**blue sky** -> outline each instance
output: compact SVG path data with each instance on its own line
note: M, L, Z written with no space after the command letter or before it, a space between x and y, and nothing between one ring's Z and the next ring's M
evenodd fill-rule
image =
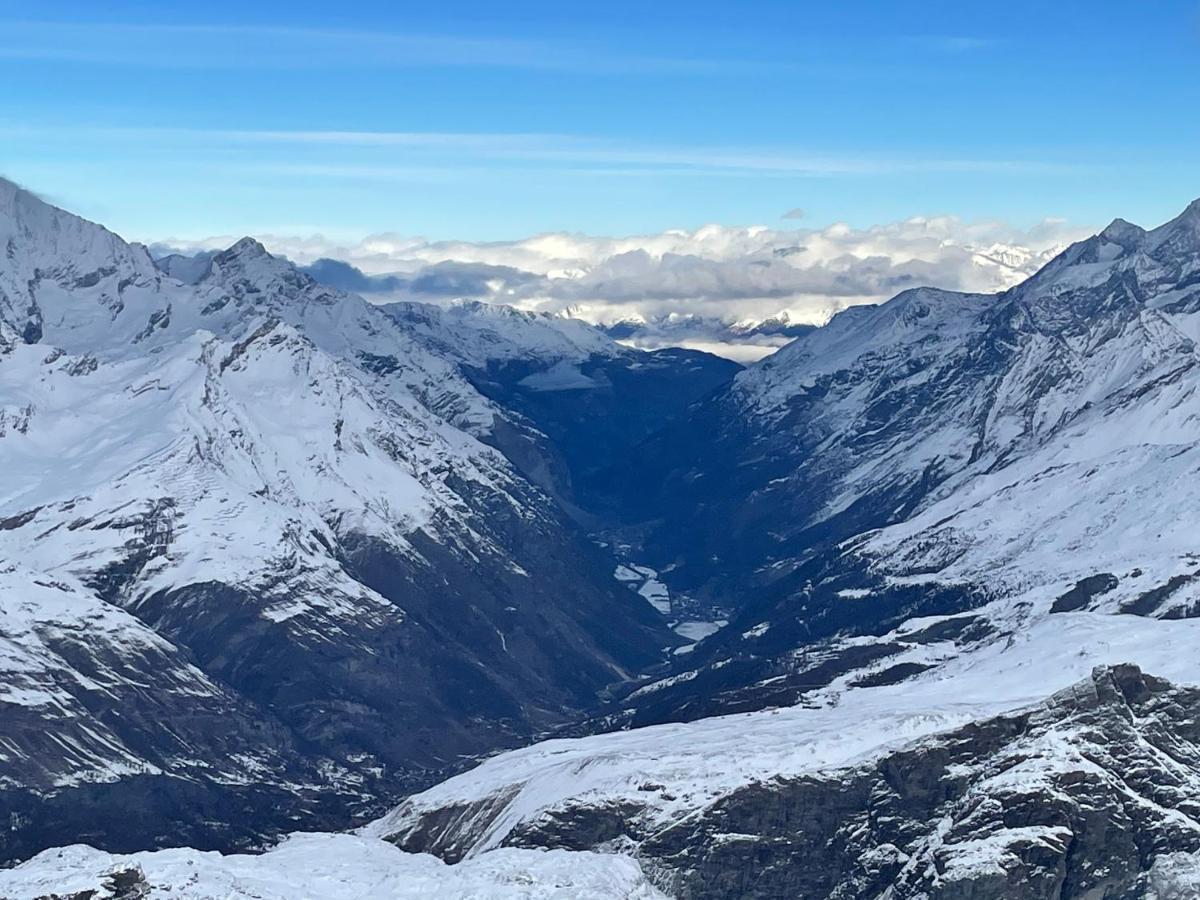
M713 222L786 226L785 211L803 208L805 227L844 221L858 228L915 215L947 214L1027 225L1048 216L1099 226L1117 214L1150 225L1172 216L1200 191L1200 11L1196 2L1116 3L810 2L708 3L279 3L6 3L0 6L0 172L135 239L269 232L353 237L379 231L478 241L508 239L552 229L623 235Z

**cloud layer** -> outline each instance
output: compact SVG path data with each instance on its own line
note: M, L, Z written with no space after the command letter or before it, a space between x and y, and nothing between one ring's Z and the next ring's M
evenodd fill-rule
M704 322L726 325L780 318L789 324L821 323L846 306L881 301L909 287L929 285L955 290L991 292L1009 287L1031 274L1067 244L1088 232L1051 219L1024 230L996 222L970 223L953 217L913 218L860 230L837 224L823 229L780 229L710 225L693 231L676 230L617 238L553 232L508 242L431 241L392 234L377 234L350 244L318 236L257 235L271 251L313 269L318 278L378 299L411 299L436 302L465 297L549 312L567 312L602 325L625 321L645 322L640 339L678 344L667 335L689 330L711 331ZM726 331L718 341L775 346L787 339L786 329ZM234 236L219 236L196 241L164 240L163 244L190 254L229 245Z

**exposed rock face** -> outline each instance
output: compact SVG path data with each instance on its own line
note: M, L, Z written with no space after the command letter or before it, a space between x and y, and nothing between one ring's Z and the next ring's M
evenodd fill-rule
M586 796L522 822L503 839L506 846L583 849L607 846L631 850L670 893L681 898L859 898L972 900L976 898L1135 898L1148 896L1158 860L1200 849L1200 689L1176 687L1130 666L1096 668L1092 676L1031 709L982 720L848 767L801 777L769 779L741 787L668 827L638 832L636 809L591 804ZM448 809L408 821L390 837L404 848L459 856L504 807L504 797L491 797L474 810ZM647 797L652 798L659 786L647 784Z

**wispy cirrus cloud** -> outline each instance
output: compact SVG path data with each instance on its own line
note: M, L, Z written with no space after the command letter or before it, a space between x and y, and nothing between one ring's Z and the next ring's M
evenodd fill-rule
M17 21L0 23L0 58L159 68L288 69L460 67L568 71L597 74L699 74L746 70L792 70L800 68L792 61L659 55L618 51L578 41L553 41L513 37L242 24Z
M36 126L0 122L0 136L31 142L48 139L102 142L148 150L157 146L195 155L198 160L215 148L223 151L218 169L264 176L274 175L409 181L423 171L441 177L467 173L473 163L480 173L504 164L539 165L609 175L715 174L798 177L876 176L930 173L959 174L1051 174L1097 168L1086 163L1027 158L876 156L847 152L814 152L798 148L696 145L680 146L575 134L318 130L203 129L132 126ZM301 147L323 155L297 162L287 150Z
M295 144L334 147L372 147L418 149L449 149L485 157L541 161L646 165L683 168L734 169L792 174L837 175L887 174L909 172L1049 172L1077 165L1035 159L874 157L860 154L816 154L782 148L771 149L711 146L672 147L643 144L583 135L536 133L525 134L435 133L378 131L246 130L198 131L167 129L156 133L239 143ZM147 137L155 131L141 129Z
M861 78L862 69L812 60L803 63L794 58L766 58L759 53L725 56L664 54L614 51L610 46L578 40L548 40L504 35L460 33L456 34L244 23L17 20L0 22L0 58L159 68L280 69L461 67L567 71L597 74L728 74L733 72L788 73ZM918 52L963 53L996 47L998 40L975 35L903 35L896 40Z

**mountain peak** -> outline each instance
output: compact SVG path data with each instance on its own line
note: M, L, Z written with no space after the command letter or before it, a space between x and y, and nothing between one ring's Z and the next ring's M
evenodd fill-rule
M240 273L249 276L252 271L256 279L273 277L296 271L294 265L284 258L273 257L258 240L248 236L242 238L226 249L212 256L209 272Z
M1154 232L1163 232L1174 231L1181 227L1188 227L1193 228L1200 227L1200 197L1190 203L1178 216L1155 229Z
M260 241L246 235L219 255L225 260L240 259L246 260L267 257L273 258Z
M32 192L13 181L0 176L0 218L14 223L20 220L47 220L54 217L68 217L72 220L76 217L52 206Z
M1139 239L1147 233L1143 228L1118 217L1113 220L1099 235L1106 239L1118 243L1125 243L1131 239Z
M0 176L0 203L7 205L16 194L22 190L19 185L4 177Z
M1180 226L1185 225L1193 230L1200 230L1200 198L1192 201L1178 217L1171 223Z
M1178 216L1150 232L1151 246L1155 252L1193 253L1200 248L1200 198L1191 202Z
M0 175L0 203L7 204L11 203L17 195L22 194L33 196L29 191L17 183Z

